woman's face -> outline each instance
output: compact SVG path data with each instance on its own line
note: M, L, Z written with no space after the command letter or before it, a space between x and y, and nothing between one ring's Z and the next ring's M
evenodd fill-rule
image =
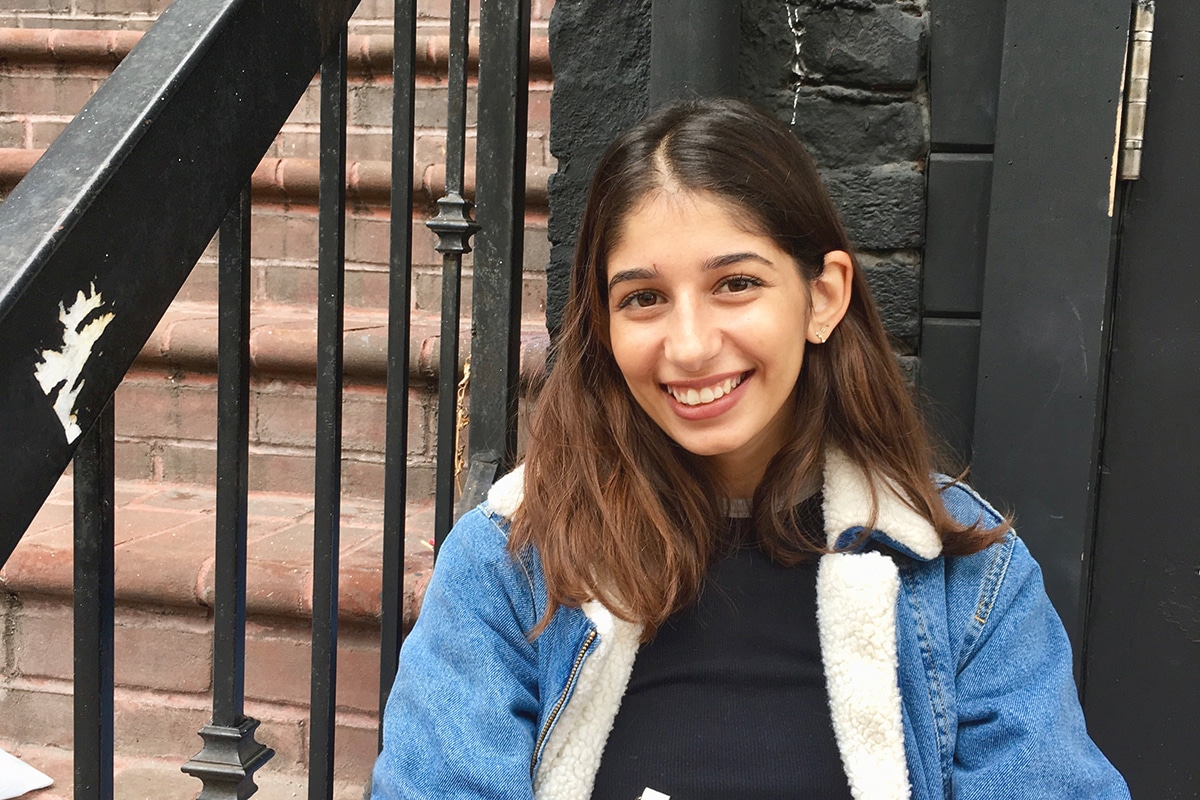
M609 333L613 356L636 402L666 434L691 453L708 458L720 479L735 496L749 497L792 428L793 396L803 361L810 316L809 289L794 259L767 237L752 232L724 205L706 193L655 191L623 220L616 245L608 255Z

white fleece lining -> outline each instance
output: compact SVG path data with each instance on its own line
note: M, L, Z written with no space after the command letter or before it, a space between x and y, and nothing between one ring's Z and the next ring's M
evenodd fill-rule
M492 511L504 517L511 517L522 503L524 491L523 480L524 464L522 463L496 481L489 490L487 494L487 502Z
M820 559L817 584L819 635L834 732L854 800L901 800L909 797L910 792L905 755L900 693L898 684L895 605L899 588L898 570L892 558L874 552L859 554L828 554Z
M864 526L870 520L871 506L871 483L864 472L840 451L830 447L826 454L824 481L824 514L828 546L834 547L839 536L848 529ZM899 491L890 480L880 477L873 481L876 491L878 507L873 527L924 559L934 559L941 554L941 540L931 524L911 508L901 497Z
M641 637L641 627L621 620L595 600L582 605L583 612L596 626L598 642L581 667L572 697L563 710L545 746L534 784L534 795L537 800L586 800L590 797L603 750L631 674Z

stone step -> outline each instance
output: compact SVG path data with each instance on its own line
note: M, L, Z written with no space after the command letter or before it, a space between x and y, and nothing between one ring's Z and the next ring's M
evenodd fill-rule
M118 480L115 489L115 731L118 797L164 796L162 792L138 793L155 774L173 794L194 797L198 784L177 769L201 747L196 733L211 717L215 494L211 488ZM64 477L0 573L0 718L5 723L0 745L55 778L57 784L34 798L70 797L69 750L72 746L72 478ZM276 757L257 775L267 798L284 797L305 781L310 673L313 509L311 495L250 493L247 568L246 713L263 722L256 738L276 750ZM382 505L376 501L346 499L342 506L340 536L338 707L335 754L340 797L361 797L376 750L382 538ZM427 503L410 506L406 516L404 616L406 627L414 620L431 568L432 507Z

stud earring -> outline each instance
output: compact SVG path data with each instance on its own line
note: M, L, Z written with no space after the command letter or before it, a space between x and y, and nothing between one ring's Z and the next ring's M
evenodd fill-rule
M826 332L828 329L828 325L822 325L820 329L815 334L821 344L827 343L827 336Z

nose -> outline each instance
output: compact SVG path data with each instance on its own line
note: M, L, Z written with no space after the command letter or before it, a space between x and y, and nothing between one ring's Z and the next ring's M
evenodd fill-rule
M721 347L721 333L716 318L699 302L677 302L675 312L666 320L667 330L665 334L665 357L683 372L701 372L719 354Z

